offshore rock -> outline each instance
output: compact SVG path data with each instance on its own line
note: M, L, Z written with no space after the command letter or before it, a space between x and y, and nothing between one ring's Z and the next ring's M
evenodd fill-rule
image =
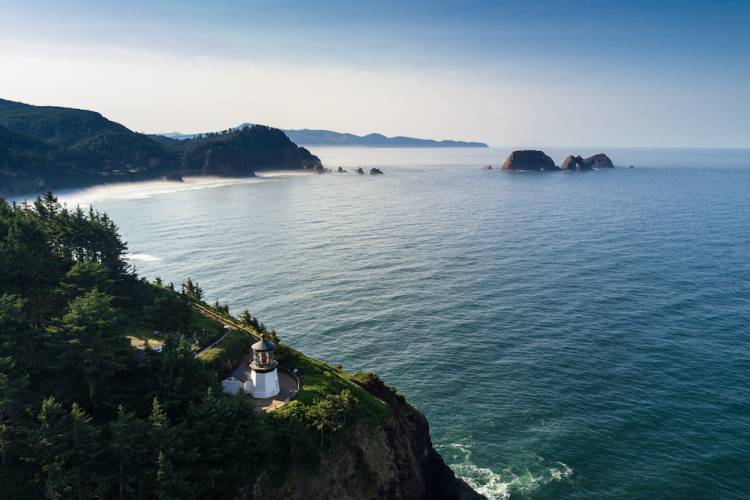
M561 171L576 170L578 171L583 170L587 170L592 169L581 156L576 156L569 155L565 159L560 166Z
M358 167L356 170L356 173L359 174L364 175L365 173L362 167Z
M384 174L380 169L376 168L371 168L370 173L370 175L382 175Z
M165 180L169 181L178 182L184 182L184 180L181 174L177 173L170 173L165 176Z
M559 170L552 159L542 151L534 150L518 150L511 153L503 164L502 169L506 171L555 171Z
M326 173L326 170L321 163L317 162L309 162L304 165L303 169L306 171L315 173L320 174Z
M600 153L584 159L585 163L591 168L614 168L613 164L609 157L606 154Z

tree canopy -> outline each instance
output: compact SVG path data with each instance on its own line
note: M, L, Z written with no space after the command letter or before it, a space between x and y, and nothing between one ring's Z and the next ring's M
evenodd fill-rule
M189 278L177 291L173 285L140 279L126 262L127 245L121 240L114 222L97 210L65 207L50 192L32 204L15 204L0 200L0 492L9 498L172 498L176 499L231 498L243 491L249 496L253 479L266 472L283 470L291 457L314 464L321 448L350 422L355 407L352 392L323 365L318 366L297 352L299 366L309 366L312 393L272 414L259 414L251 398L224 396L218 377L246 352L252 339L244 332L236 330L225 337L212 356L196 356L192 344L197 335L210 340L222 332L218 325L196 312L193 302L203 303L203 290ZM158 331L164 343L159 353L147 347L138 357L128 337L136 331ZM241 319L250 328L266 334L278 342L278 337L247 311ZM339 380L333 394L318 393L325 387L314 382L314 371L323 380ZM229 316L228 306L217 305L219 314Z

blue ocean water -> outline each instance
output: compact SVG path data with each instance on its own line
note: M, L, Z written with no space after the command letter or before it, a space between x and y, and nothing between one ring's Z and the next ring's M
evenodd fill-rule
M490 498L748 498L750 486L750 150L608 150L616 164L637 167L581 173L507 173L480 169L485 163L500 164L507 150L390 150L314 149L329 167L379 166L387 175L272 176L252 181L193 180L183 185L157 182L66 193L67 203L91 203L110 214L119 225L139 274L179 282L190 276L235 312L247 307L291 345L346 369L375 371L427 414L436 448L457 473ZM569 151L550 151L558 164Z

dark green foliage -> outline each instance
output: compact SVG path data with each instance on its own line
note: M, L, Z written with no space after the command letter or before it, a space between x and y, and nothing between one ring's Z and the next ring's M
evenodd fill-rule
M189 279L180 292L159 280L152 284L135 276L124 260L126 248L111 220L99 212L64 209L50 193L31 205L12 205L0 200L0 495L4 498L172 498L176 499L227 498L251 495L253 481L261 474L282 473L290 460L315 467L321 453L356 420L378 418L383 412L382 404L344 373L280 344L278 336L249 314L243 314L249 332L239 326L214 347L197 356L191 338L200 330L202 342L220 338L222 324L197 312L193 304L201 300L203 290ZM305 381L299 399L270 414L257 412L252 398L223 396L216 374L228 371L249 350L254 332L262 332L275 342L290 368L299 368ZM156 329L164 343L160 353L147 349L137 357L126 335L135 332L151 333ZM217 303L216 312L233 322L227 307Z
M35 486L48 498L90 498L95 490L94 475L90 473L94 469L99 450L97 430L92 424L91 418L74 402L69 413L51 396L43 402L38 417L38 422L32 432L31 438L32 448L29 455L26 459L39 465L35 475Z
M73 389L72 394L77 396L77 400L86 402L91 407L96 405L96 397L106 386L116 371L126 368L131 352L129 341L120 333L121 322L117 316L121 313L112 306L112 299L94 287L91 291L74 299L69 303L68 310L58 325L50 327L51 335L65 344L61 350L64 354L65 369L68 374L76 374L75 380L85 385L85 392Z
M149 423L146 419L140 419L132 412L126 411L124 407L119 406L116 419L110 422L108 427L110 439L103 455L107 457L106 464L108 472L105 476L105 481L110 485L107 489L108 496L119 498L143 497L149 483L148 478L151 473L150 469L152 454L151 445L148 438L150 430Z
M342 430L345 426L350 416L354 401L350 391L345 388L342 392L336 395L328 395L307 408L307 415L310 422L311 426L320 432L321 442L326 434L332 434Z
M193 283L192 278L188 277L187 281L182 284L182 292L187 298L196 302L202 302L203 298L203 290L197 283Z
M203 498L232 498L243 484L251 484L264 468L263 462L272 453L268 430L265 422L255 408L252 399L243 397L226 398L211 391L203 404L195 404L189 409L184 435L187 440L198 444L195 452L199 458L192 468L192 483L196 497Z
M387 386L377 374L359 371L354 374L354 380L372 394L384 401L389 401L394 400L400 403L405 403L406 401L403 395L399 394L393 386Z
M243 354L248 352L253 342L251 338L247 333L236 330L231 330L218 344L202 352L198 357L204 361L209 368L223 376L228 375L233 367L236 361L241 358Z
M295 145L278 129L260 126L183 141L136 133L92 111L48 106L36 106L0 99L0 194L6 193L37 192L43 189L54 189L99 183L148 179L178 172L218 175L249 175L256 168L289 168L300 169L319 160L305 149Z
M196 358L189 344L185 341L184 337L170 336L166 341L160 353L151 351L146 354L145 367L150 376L149 398L158 398L167 412L171 415L178 415L184 412L190 402L200 400L205 394L209 387L215 387L217 382L214 374L207 370L203 363Z
M155 285L151 290L151 297L147 304L144 308L141 320L151 326L155 329L164 332L178 332L187 333L192 315L192 308L185 297L164 286Z
M256 125L251 127L247 127L225 134L212 134L204 137L180 141L185 149L185 167L190 170L199 170L206 174L211 173L217 175L245 175L252 174L254 170L265 168L300 168L313 163L319 164L319 160L306 149L295 145L281 130L264 126Z

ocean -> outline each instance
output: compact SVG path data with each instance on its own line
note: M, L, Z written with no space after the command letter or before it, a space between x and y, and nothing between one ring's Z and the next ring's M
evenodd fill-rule
M236 314L246 307L293 346L345 369L377 372L427 415L435 446L455 472L489 498L748 498L750 488L750 150L603 149L620 168L580 173L506 173L481 167L502 164L508 149L395 149L311 148L329 168L380 167L386 175L272 175L246 180L190 179L185 183L149 182L66 192L60 197L70 205L86 203L110 214L129 243L131 262L142 276L180 283L189 276ZM547 150L558 165L567 154L600 152L588 149Z

